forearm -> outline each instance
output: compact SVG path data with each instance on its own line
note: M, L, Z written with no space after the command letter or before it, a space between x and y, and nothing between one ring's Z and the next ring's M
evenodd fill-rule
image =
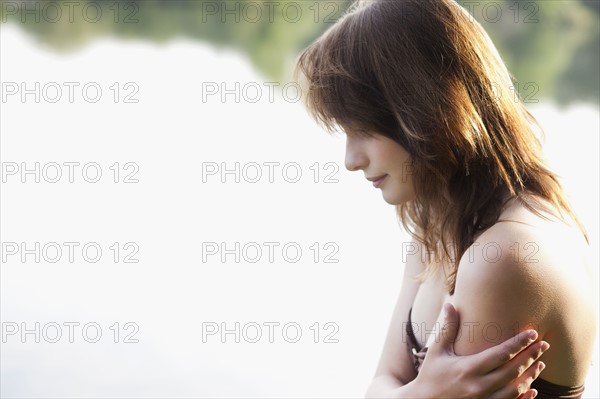
M371 383L365 395L365 399L378 398L402 399L405 398L425 398L426 396L419 388L414 381L404 384L393 376L389 375L381 375L375 377Z

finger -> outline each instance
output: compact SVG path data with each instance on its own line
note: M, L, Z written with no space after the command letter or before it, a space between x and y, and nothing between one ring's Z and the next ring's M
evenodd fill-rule
M516 398L518 399L534 399L538 394L537 390L533 389L530 389L525 392L521 394Z
M540 375L541 371L545 368L545 364L541 361L537 361L518 378L503 388L493 393L488 399L493 399L514 398L524 394L531 395L534 390L537 396L537 392L535 389L531 389L530 387L534 380Z
M534 380L537 379L545 367L545 363L541 361L536 361L532 366L528 368L526 372L522 374L519 378L516 379L514 383L520 391L524 391L529 389Z
M520 394L517 398L518 399L534 399L538 394L537 390L535 389L529 389L524 393Z
M488 373L505 364L531 345L538 337L536 330L526 330L510 338L502 343L487 349L474 355L480 367L480 371L484 373Z
M442 328L440 333L441 337L439 341L438 349L454 355L454 344L456 340L458 335L459 325L459 317L458 313L452 304L448 303L444 303L443 309L444 311L444 316Z
M533 389L529 389L524 393L520 394L517 398L518 399L534 399L537 395L538 394L537 390Z
M507 382L519 379L524 374L531 371L531 367L549 347L549 343L542 341L531 345L516 356L510 361L504 365L488 374L486 377L494 378L498 378L499 381Z

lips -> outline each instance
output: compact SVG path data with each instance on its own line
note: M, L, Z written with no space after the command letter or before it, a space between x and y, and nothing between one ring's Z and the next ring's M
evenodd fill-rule
M382 178L386 176L385 174L383 175L368 178L366 179L372 182L374 182L381 179Z
M373 186L376 188L378 188L382 183L387 175L383 175L370 179L372 178L367 179L373 182Z

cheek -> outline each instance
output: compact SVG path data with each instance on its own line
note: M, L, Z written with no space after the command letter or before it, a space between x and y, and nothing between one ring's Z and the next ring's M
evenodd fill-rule
M412 162L411 158L408 153L400 151L393 151L385 154L385 164L388 170L389 171L397 176L397 179L403 179L405 183L409 177L412 171Z
M400 145L394 141L389 140L378 148L379 152L379 156L383 159L385 159L387 163L405 164L411 159L410 154Z
M375 155L376 155L380 163L384 165L389 169L397 169L405 161L405 157L403 153L394 148L390 148L389 146L386 148L379 148Z
M414 192L412 174L413 174L412 167L409 159L404 159L400 165L394 170L394 178L390 182L389 189L390 193L389 194L394 197L396 201L403 202L410 200L414 196Z

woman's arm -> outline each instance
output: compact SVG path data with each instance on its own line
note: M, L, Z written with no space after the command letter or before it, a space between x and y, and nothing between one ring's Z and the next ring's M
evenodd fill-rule
M439 342L431 346L423 364L418 378L406 347L407 343L403 341L405 324L408 317L408 312L419 288L419 283L413 278L424 269L419 246L413 239L411 249L407 258L401 290L392 317L383 349L375 375L366 393L366 398L405 398L458 397L494 397L489 394L493 392L500 397L533 397L535 390L521 391L525 394L520 396L512 382L517 372L521 381L525 382L527 387L540 374L535 361L541 355L539 348L530 345L533 341L528 338L525 332L485 351L473 356L455 356L453 346L458 328L443 333ZM458 315L450 305L445 325L459 326Z
M452 303L461 314L461 334L455 345L456 353L467 355L481 351L494 345L527 328L536 329L543 338L548 327L542 322L552 307L550 302L553 298L544 298L543 291L547 284L540 273L541 265L528 265L513 258L509 242L498 241L480 241L470 257L466 255L460 261L456 283L455 294L452 298ZM488 252L499 255L485 255L485 251L477 250L484 247L491 248L493 244L494 249Z
M410 249L407 253L404 273L400 292L394 309L381 355L374 377L374 381L383 381L383 384L387 384L386 381L396 381L400 384L405 384L414 379L417 375L406 348L407 343L402 339L406 335L404 331L408 318L409 310L413 303L420 284L415 278L420 273L425 269L421 258L420 245L413 239L408 246Z
M367 398L469 398L504 399L508 398L533 399L538 392L528 388L541 372L537 360L543 352L541 346L544 342L535 345L531 345L537 338L537 333L528 329L497 345L478 353L466 356L457 356L454 351L454 344L459 336L459 315L451 304L445 304L445 316L440 322L444 329L429 349L417 378L405 384L393 376L383 374L375 376L366 395Z

